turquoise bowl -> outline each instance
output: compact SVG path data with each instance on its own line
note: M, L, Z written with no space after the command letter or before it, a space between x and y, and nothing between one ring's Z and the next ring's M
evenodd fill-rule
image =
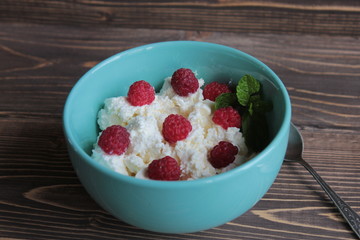
M151 231L167 233L188 233L212 228L221 225L238 217L253 207L266 193L274 181L282 165L287 145L291 114L291 106L287 91L280 79L270 68L255 58L234 48L211 43L188 41L173 41L156 43L138 47L117 54L103 61L90 70L78 81L69 94L64 108L63 125L70 158L79 179L88 192L97 203L107 211L126 223ZM238 81L244 74L251 74L262 82L265 97L273 102L274 108L268 115L272 140L268 146L253 159L238 167L225 173L210 177L191 181L168 182L138 179L117 173L101 165L90 157L92 146L98 136L97 114L106 98L126 95L129 87L135 81L146 80L158 90L165 79L180 67L190 68L208 83L214 81Z

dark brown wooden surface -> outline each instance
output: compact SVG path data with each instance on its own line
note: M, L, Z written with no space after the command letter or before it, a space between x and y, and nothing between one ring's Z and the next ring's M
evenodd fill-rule
M254 0L250 1L234 0L222 0L176 1L154 0L150 1L108 0L62 0L1 0L0 5L0 20L11 22L28 22L90 26L114 26L126 28L182 29L189 30L237 32L278 33L298 33L345 35L356 36L360 34L360 1L354 0L304 0L300 1L286 0Z
M92 66L111 55L129 48L149 43L168 40L195 40L224 44L244 51L262 60L278 74L285 84L291 97L293 109L293 121L300 128L305 140L304 157L356 212L360 213L360 56L359 24L344 26L345 22L358 24L360 17L358 1L321 1L302 1L302 5L290 6L292 1L254 1L250 2L228 1L191 1L175 2L165 1L139 2L95 1L9 1L0 1L0 190L0 239L269 239L289 240L296 239L357 239L328 198L306 170L295 164L285 164L271 189L255 207L242 216L222 226L202 232L181 235L159 234L141 230L119 221L103 210L91 199L80 184L72 167L67 153L61 125L63 105L72 85ZM220 31L220 17L214 26L205 22L209 13L220 9L243 13L250 9L259 14L261 9L265 11L257 23L245 30L225 22L229 32ZM168 23L160 20L161 12L174 17L203 11L202 22L197 23L193 17L189 17L188 25L170 19ZM314 14L307 20L315 25L278 28L273 25L292 21L296 16L300 18L303 14ZM148 15L143 15L132 25L130 15L134 10L143 13L147 8L149 13L157 12L151 22ZM320 15L326 11L340 17L336 20L325 19L320 30ZM99 17L102 12L124 12L116 15L111 23ZM280 18L279 12L289 17Z

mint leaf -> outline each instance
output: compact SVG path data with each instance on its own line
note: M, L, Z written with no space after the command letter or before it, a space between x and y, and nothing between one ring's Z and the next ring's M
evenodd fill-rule
M255 108L257 112L262 113L268 112L272 110L272 103L268 101L260 100L259 102L255 103Z
M248 111L251 117L251 115L252 115L254 111L253 106L254 108L254 105L251 101L248 108Z
M233 93L224 93L215 98L215 107L216 111L217 109L236 105L237 101L237 98L235 94Z
M269 142L269 134L267 122L264 113L253 112L251 116L249 112L246 112L242 117L242 127L243 133L247 147L251 150L255 152L258 152L262 150L266 147Z
M269 142L269 131L265 113L272 110L272 103L262 99L261 83L253 77L249 75L245 75L240 79L236 88L236 95L237 99L241 106L245 109L242 115L242 132L247 146L251 151L258 152L262 150L266 147Z
M271 102L262 100L260 95L254 95L249 98L249 111L252 115L252 111L255 111L259 113L263 113L268 112L272 110L272 104ZM251 108L251 112L250 110Z
M248 106L250 97L254 94L259 92L260 90L260 82L250 75L247 74L242 77L238 83L237 87L236 88L236 93L238 101L242 106Z
M250 96L249 101L251 103L255 103L261 101L261 96L258 94Z

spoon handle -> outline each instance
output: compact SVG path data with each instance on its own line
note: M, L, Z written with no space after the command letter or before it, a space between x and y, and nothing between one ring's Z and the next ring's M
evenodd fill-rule
M298 159L297 163L298 162L302 165L311 173L314 178L320 185L337 207L338 208L340 212L347 221L353 230L359 238L360 240L360 216L347 204L340 198L320 176L307 162L302 159Z

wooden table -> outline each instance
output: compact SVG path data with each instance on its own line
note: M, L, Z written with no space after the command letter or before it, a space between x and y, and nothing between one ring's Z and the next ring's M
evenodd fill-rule
M133 3L122 1L39 1L16 0L0 2L0 211L0 239L7 239L327 239L357 239L332 203L305 169L297 164L284 164L278 177L269 191L256 206L240 217L222 226L201 232L177 235L152 233L128 225L116 219L99 207L88 195L79 182L69 160L62 130L62 111L65 100L72 86L90 68L100 61L116 53L139 45L168 40L192 40L219 43L236 48L255 56L272 68L284 82L291 97L293 109L293 122L300 128L305 140L304 157L356 212L360 213L360 8L359 1L305 1L300 5L284 0L242 2L238 1L141 1Z

